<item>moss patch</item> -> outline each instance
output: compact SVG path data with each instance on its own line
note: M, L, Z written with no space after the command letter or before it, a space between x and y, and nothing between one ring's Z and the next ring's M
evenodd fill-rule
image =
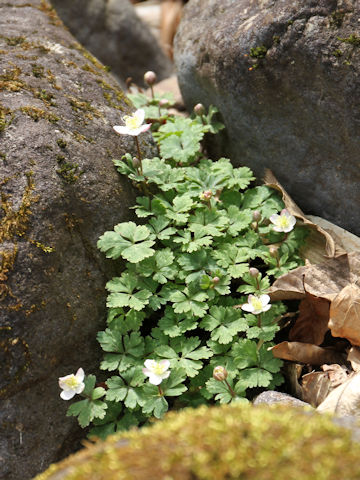
M64 181L70 184L75 183L84 172L79 170L79 165L67 161L63 155L57 155L57 163L59 164L59 168L55 171Z
M351 34L350 36L346 38L342 38L338 37L338 40L344 43L347 43L355 47L360 47L360 37L355 34Z
M57 465L53 465L48 471L38 476L36 480L123 480L272 480L315 480L336 480L343 478L354 480L360 478L360 466L358 461L360 444L352 442L350 432L335 425L328 417L283 406L252 406L234 405L218 407L201 407L196 410L187 409L181 412L168 414L164 420L156 422L154 426L109 438L107 442L91 446Z
M31 106L25 106L20 108L20 110L31 118L36 122L42 119L48 120L51 123L56 123L59 119L60 118L53 114L39 108Z

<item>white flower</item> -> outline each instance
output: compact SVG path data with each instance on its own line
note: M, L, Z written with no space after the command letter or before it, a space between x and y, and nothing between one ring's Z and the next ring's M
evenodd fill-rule
M151 126L151 124L143 124L145 117L145 111L142 109L138 109L132 116L128 115L124 116L123 120L125 121L125 126L115 126L113 127L116 132L120 134L126 135L137 136L142 133L148 130Z
M83 381L85 376L83 368L79 368L76 374L72 374L59 378L59 385L62 390L64 390L60 393L60 397L65 400L69 400L74 397L75 394L80 394L84 390L85 386Z
M255 315L264 312L268 311L271 307L269 303L270 299L269 295L264 294L259 296L251 295L248 296L248 303L241 306L242 310L255 314Z
M293 229L296 223L296 218L292 215L285 209L283 209L280 214L274 214L270 217L270 221L274 224L273 230L280 232L288 233L289 232Z
M151 359L149 359L144 362L145 367L143 370L144 375L149 376L149 382L154 385L160 385L163 379L169 378L170 372L169 370L170 364L169 360L162 360L158 362Z

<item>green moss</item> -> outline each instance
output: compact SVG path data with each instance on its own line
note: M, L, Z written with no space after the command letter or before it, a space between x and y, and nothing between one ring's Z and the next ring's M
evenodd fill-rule
M263 45L259 46L251 48L250 53L250 57L258 59L262 59L265 58L268 48Z
M0 160L4 162L6 162L6 154L2 152L0 152ZM0 125L1 127L1 123Z
M25 87L24 81L20 80L19 77L21 73L21 69L16 65L12 64L10 68L5 70L3 74L0 75L0 91L5 90L13 92L17 92Z
M340 57L344 54L343 53L340 49L337 49L333 51L333 55L336 57Z
M57 465L52 465L48 471L38 476L36 480L133 480L312 480L356 480L360 478L360 467L359 463L360 445L352 441L350 431L338 427L325 415L307 412L286 406L246 406L237 404L210 408L203 406L195 410L189 409L168 414L164 420L156 422L153 426L110 437L107 442L91 445Z
M25 37L21 36L17 36L19 37L4 37L5 41L6 41L7 45L12 46L16 46L21 44L25 42L26 41Z
M10 109L5 107L1 104L0 105L0 133L5 130L6 127L10 125L14 117L13 113Z
M61 139L57 139L57 143L60 148L65 149L67 145L67 143L64 139L60 138Z
M36 107L30 106L26 106L20 108L21 111L30 117L36 122L40 120L41 119L45 119L49 121L51 123L55 123L59 121L59 117L51 113L45 111Z
M85 58L91 62L95 67L101 71L103 71L108 72L108 68L103 65L92 55L80 44L78 43L74 43L69 46L69 48L73 48L80 52L83 56Z
M102 115L97 109L92 106L90 101L78 99L78 98L68 95L66 95L73 110L73 111L86 113L85 117L89 119L93 119L93 116L98 117L102 117Z
M71 163L66 161L65 157L62 155L57 155L56 159L59 167L56 172L64 181L70 184L75 183L84 172L79 170L79 165Z
M93 68L88 64L86 64L81 67L82 70L90 72L94 74L95 75L99 76L101 74Z
M347 43L355 47L360 47L360 37L359 37L355 34L351 34L349 37L345 38L343 38L337 37L338 40L344 43Z
M41 11L43 12L48 16L49 20L49 23L55 26L63 26L62 22L56 13L55 9L45 0L41 0L40 6L36 7Z
M330 26L334 28L340 28L342 25L345 14L345 12L344 11L340 9L341 10L336 10L331 13L330 18Z
M124 103L131 106L131 103L121 90L111 85L103 80L98 79L97 82L101 87L103 91L103 96L106 101L108 105L112 107L122 111L124 110L123 105Z
M43 101L45 105L50 106L56 106L56 104L54 101L54 95L51 93L43 89L36 91L33 92L35 97L38 98Z
M32 71L33 75L37 78L41 78L45 77L44 71L44 67L42 65L32 64Z

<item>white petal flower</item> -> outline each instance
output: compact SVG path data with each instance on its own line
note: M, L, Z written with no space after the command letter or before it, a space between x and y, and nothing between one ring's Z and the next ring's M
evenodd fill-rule
M273 230L280 232L288 233L289 232L293 229L296 223L296 218L292 215L285 209L283 209L280 214L274 214L270 217L270 221L274 224Z
M124 116L123 120L125 121L125 126L115 126L113 127L116 132L120 134L126 135L137 136L142 133L148 130L151 126L151 124L143 124L145 117L145 111L142 109L137 109L133 115L128 115Z
M60 397L65 400L69 400L74 397L75 394L80 394L84 390L85 386L83 381L85 376L83 368L79 368L76 374L72 374L59 378L59 385L62 390L64 390L60 393Z
M160 385L163 379L169 378L170 372L169 370L170 364L169 360L162 360L158 362L151 359L149 359L144 362L145 367L143 370L144 375L149 376L149 382L154 385Z
M264 294L259 296L251 295L248 296L248 303L241 306L242 310L255 314L259 314L267 311L271 308L269 295Z

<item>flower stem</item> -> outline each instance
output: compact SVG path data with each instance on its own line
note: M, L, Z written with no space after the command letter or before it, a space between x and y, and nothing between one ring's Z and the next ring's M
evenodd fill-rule
M139 167L141 175L143 173L142 166L142 157L139 143L138 138L137 136L134 136L137 149L138 158L140 163L140 167Z
M161 385L158 385L158 389L159 393L160 396L164 396L164 394L160 386Z
M257 325L260 329L262 326L262 317L261 312L259 315L258 313L257 320Z
M236 396L236 394L232 388L229 384L227 380L225 379L224 381L227 386L230 393L233 398L237 397Z
M264 340L263 339L259 339L259 340L256 347L256 350L258 353L264 343Z

